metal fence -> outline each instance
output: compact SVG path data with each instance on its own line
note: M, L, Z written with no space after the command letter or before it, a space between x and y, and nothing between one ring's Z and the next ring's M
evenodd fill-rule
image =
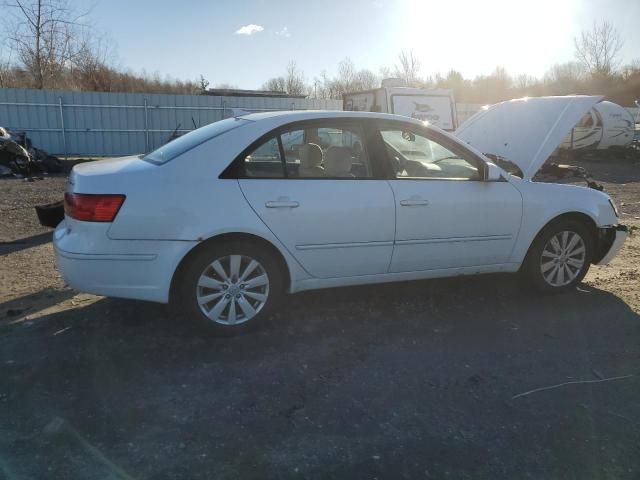
M299 99L293 98L144 94L111 93L17 89L0 89L0 125L15 131L26 131L34 145L56 155L75 156L115 156L148 152L167 142L173 132L183 133L232 115L232 109L237 108L253 112L283 110L342 110L342 100ZM456 105L459 125L482 107L478 104L460 104ZM638 114L638 109L628 108L634 117Z
M336 100L260 97L242 97L84 92L50 90L0 89L0 125L15 131L25 131L32 140L34 145L56 155L73 156L112 156L134 154L150 151L167 142L173 132L184 133L232 115L235 108L253 112L303 109L342 110L342 101Z

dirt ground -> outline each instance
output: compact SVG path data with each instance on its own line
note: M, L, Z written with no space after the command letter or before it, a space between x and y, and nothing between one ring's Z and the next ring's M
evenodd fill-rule
M564 296L542 297L526 292L510 274L306 292L289 297L267 325L254 333L232 338L207 338L177 319L165 306L79 294L65 287L55 268L49 230L39 226L32 206L60 199L65 179L60 177L31 183L0 179L0 479L72 478L135 479L320 478L425 478L640 479L640 234L634 235L610 267L593 267L581 288ZM640 226L640 164L591 162L585 165L616 199L625 224ZM513 398L537 388L587 380L593 383L573 383Z

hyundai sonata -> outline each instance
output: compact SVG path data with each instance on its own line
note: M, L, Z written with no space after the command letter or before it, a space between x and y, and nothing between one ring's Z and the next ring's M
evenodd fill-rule
M195 130L146 155L95 162L74 166L65 195L65 218L53 234L58 265L67 283L78 290L104 295L178 304L189 316L219 332L235 332L259 323L286 292L341 286L495 272L522 272L536 289L547 292L567 291L581 281L592 263L607 263L626 240L626 228L619 225L615 206L607 194L585 187L531 181L536 173L575 124L601 98L585 96L522 99L498 104L479 112L452 135L417 120L379 113L310 111L258 113L226 119ZM485 155L490 153L515 165L517 176L499 167Z

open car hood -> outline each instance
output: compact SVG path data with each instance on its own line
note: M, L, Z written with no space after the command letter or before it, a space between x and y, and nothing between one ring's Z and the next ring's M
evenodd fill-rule
M485 107L466 121L454 133L459 139L484 153L503 157L517 165L523 173L523 178L528 180L533 177L580 119L597 103L601 100L602 96L558 96L554 97L539 97L516 99Z

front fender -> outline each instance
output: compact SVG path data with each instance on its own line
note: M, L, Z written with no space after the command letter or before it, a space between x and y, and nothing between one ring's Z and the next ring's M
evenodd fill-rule
M517 183L516 187L521 191L523 198L523 216L522 227L512 255L512 261L519 263L523 261L530 246L537 235L546 225L561 215L576 213L584 215L592 220L595 227L600 228L609 227L617 224L618 220L609 201L609 196L603 192L580 186L522 181Z

